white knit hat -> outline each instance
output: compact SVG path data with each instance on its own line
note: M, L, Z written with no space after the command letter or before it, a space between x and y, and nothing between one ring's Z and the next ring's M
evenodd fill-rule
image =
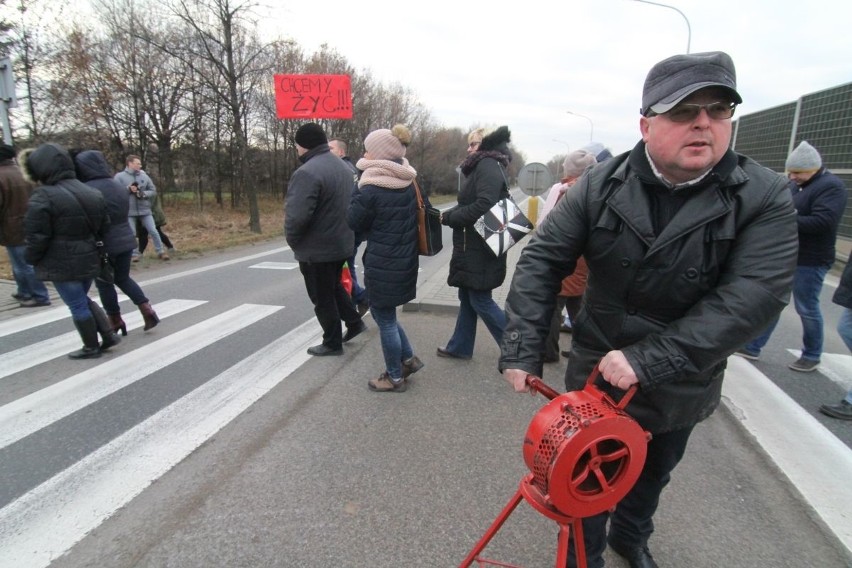
M787 159L785 167L788 172L806 172L818 170L822 165L821 157L818 151L806 141L802 141L790 154Z

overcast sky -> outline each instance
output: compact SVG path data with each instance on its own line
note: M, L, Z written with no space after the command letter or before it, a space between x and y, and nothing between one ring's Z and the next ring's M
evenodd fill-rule
M444 126L466 129L474 125L509 125L514 145L532 162L543 162L588 143L591 135L616 153L630 149L639 138L638 125L642 86L648 70L657 61L677 53L706 51L721 50L730 53L737 67L738 89L744 100L736 114L743 115L796 100L799 96L852 81L852 3L845 0L713 0L666 2L682 11L688 21L674 9L628 0L484 2L435 0L428 2L322 0L318 2L281 2L261 23L263 33L294 39L310 53L325 42L346 57L357 70L369 69L377 80L408 86ZM567 114L568 109L585 117Z

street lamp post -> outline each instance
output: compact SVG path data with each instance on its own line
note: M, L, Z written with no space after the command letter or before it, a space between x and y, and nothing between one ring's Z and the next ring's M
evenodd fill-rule
M557 142L564 144L566 147L566 155L570 150L570 146L568 142L560 139L553 138L552 141ZM555 173L555 177L556 179L560 179L559 173L560 167L561 169L561 164L557 163L555 167L556 171Z
M594 130L594 126L592 120L588 117L584 115L568 110L565 113L581 117L589 121L590 127L590 141L593 141L594 137L593 134Z
M635 1L658 6L668 8L676 11L682 16L686 23L688 31L688 36L686 53L689 54L690 52L691 38L691 28L690 23L686 16L682 11L677 8L673 6L661 3L651 1L647 0L633 0Z

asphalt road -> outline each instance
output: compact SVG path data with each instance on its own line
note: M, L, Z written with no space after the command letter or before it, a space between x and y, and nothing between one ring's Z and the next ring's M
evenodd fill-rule
M343 357L309 358L304 349L319 342L319 331L291 253L276 242L136 269L139 280L164 319L158 328L143 334L138 317L129 317L130 333L112 353L97 360L72 362L63 355L77 344L64 305L0 317L0 566L164 566L185 567L218 566L458 566L513 494L527 471L520 450L525 431L545 399L512 394L496 371L497 347L482 328L473 361L459 362L434 357L451 333L454 316L443 310L401 312L401 320L426 367L413 377L408 393L379 395L366 389L366 381L381 371L381 349L375 325L348 345ZM661 506L651 547L661 567L852 566L852 556L827 523L751 428L755 409L728 404L699 426ZM834 430L849 444L848 430L816 417L815 404L836 398L842 387L821 372L803 376L783 369L796 343L796 322L787 314L759 364L731 361L737 384L751 392L768 392L776 384L794 395L795 413ZM529 567L554 564L557 525L522 502L486 549L488 557ZM445 267L447 256L423 259L421 283ZM548 365L544 379L559 389L564 363ZM803 432L781 431L790 449ZM795 456L802 461L817 459L805 445ZM608 553L608 566L624 566L622 560Z

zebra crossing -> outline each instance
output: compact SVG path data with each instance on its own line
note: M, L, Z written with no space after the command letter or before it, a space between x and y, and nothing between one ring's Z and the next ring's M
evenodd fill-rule
M311 319L188 392L70 465L48 475L44 481L18 495L7 496L0 511L0 566L31 567L47 566L216 433L306 361L306 348L319 340L322 331L315 319ZM130 350L124 344L84 370L68 364L68 376L0 406L0 462L25 448L35 434L95 404L105 404L111 395L240 332L280 311L284 306L251 304L242 304ZM12 377L64 356L79 345L79 337L72 331L0 354L0 387ZM8 337L69 318L67 308L59 307L0 322L0 337ZM157 303L158 316L165 319L200 307L205 301L173 299ZM142 329L141 316L130 312L125 319L129 330ZM0 486L10 468L11 464L0 465Z

